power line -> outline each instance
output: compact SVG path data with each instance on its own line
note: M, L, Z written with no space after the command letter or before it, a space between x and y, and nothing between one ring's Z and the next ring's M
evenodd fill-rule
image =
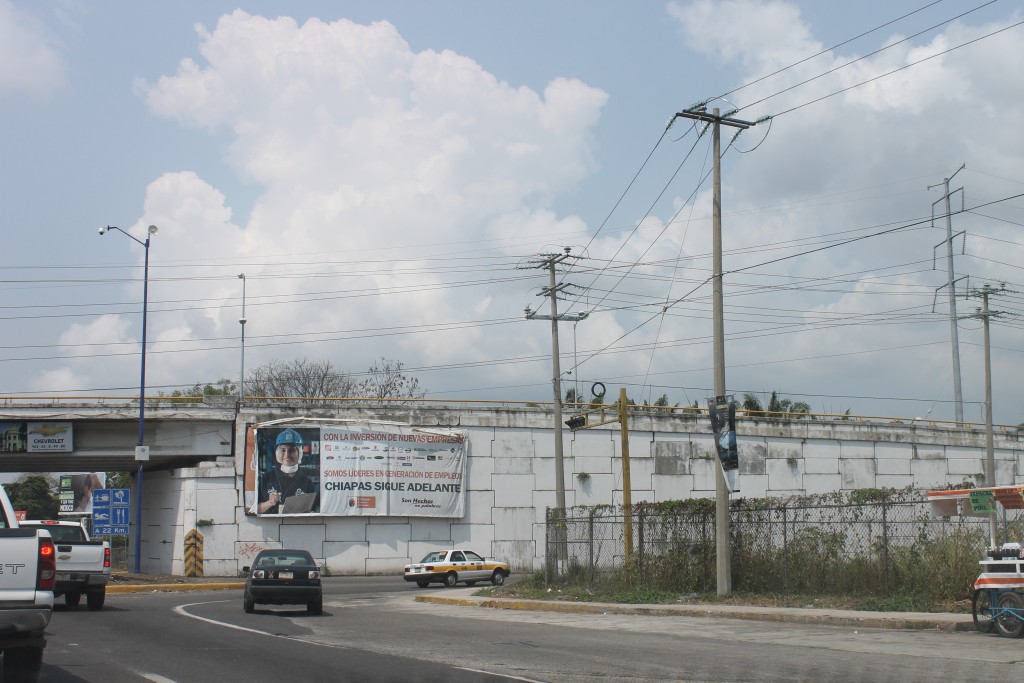
M991 0L972 9L920 31L895 42L888 44L883 47L812 77L767 96L744 105L736 110L738 111L744 110L802 86L873 56L890 49L935 29L968 15L996 2L998 0Z
M931 55L866 80L779 112L770 116L770 118L777 118L797 110L878 80L938 57L944 55L1024 24L1023 20L1005 27Z
M708 104L712 101L725 98L750 86L754 85L825 54L893 24L940 3L943 0L936 0L910 12L843 41L766 75L753 80L722 94L704 101L703 104Z

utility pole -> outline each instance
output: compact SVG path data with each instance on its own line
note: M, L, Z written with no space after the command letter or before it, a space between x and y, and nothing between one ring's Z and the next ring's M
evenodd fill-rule
M943 179L944 197L932 203L932 219L934 224L934 210L937 203L944 200L945 204L946 238L944 242L946 246L947 262L947 283L952 352L954 391L955 421L962 424L964 420L958 335L958 324L955 289L955 282L953 259L953 238L951 219L951 212L949 183L955 175L966 167L963 163L950 177ZM963 204L963 187L953 192L961 192L961 200ZM938 187L940 185L930 185L927 189Z
M986 283L982 288L969 290L965 296L973 298L981 298L984 306L975 309L975 314L967 317L974 318L981 318L983 322L984 338L985 401L986 431L986 486L993 487L997 485L995 473L993 424L991 369L989 318L994 317L1000 317L1004 313L990 310L989 305L989 296L1012 292L1006 288L1004 283L1000 283L999 287L995 288ZM996 536L996 518L995 513L990 513L990 539L994 547Z
M563 446L563 433L560 358L558 328L558 322L562 320L577 321L587 318L590 313L568 314L559 315L557 305L559 292L571 285L564 283L556 283L556 265L570 258L571 248L566 247L563 254L546 254L536 267L548 268L549 274L549 286L543 289L539 295L550 297L551 315L540 315L529 307L525 309L526 319L550 320L552 337L552 383L554 404L556 505L564 516L566 509Z
M708 122L712 125L714 166L713 209L713 317L714 387L716 397L724 397L726 393L724 347L724 318L722 272L720 141L720 126L724 124L741 130L749 128L759 122L744 121L721 115L719 108L714 108L709 115L702 104L678 113L674 116ZM718 595L731 595L731 558L729 516L729 492L722 467L716 467L716 582Z

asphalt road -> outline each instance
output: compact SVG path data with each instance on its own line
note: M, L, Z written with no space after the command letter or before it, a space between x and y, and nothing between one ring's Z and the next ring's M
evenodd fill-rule
M161 683L257 681L487 681L514 680L563 682L712 681L826 681L830 683L892 681L1014 680L1019 678L1024 642L971 632L949 633L802 625L715 618L526 612L414 602L413 596L434 591L454 596L474 589L414 588L397 579L374 577L337 577L326 580L325 615L313 618L289 607L260 608L254 615L243 614L239 590L192 593L140 593L108 596L107 608L99 612L58 610L52 621L41 681L52 683L146 681Z

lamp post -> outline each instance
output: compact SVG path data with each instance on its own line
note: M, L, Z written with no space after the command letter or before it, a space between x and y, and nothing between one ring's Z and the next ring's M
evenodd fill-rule
M241 316L239 320L241 327L241 363L240 372L239 395L238 402L240 408L244 399L244 376L245 340L245 325L247 321L245 314L245 310L246 296L245 291L246 277L244 273L240 273L238 276L242 281L242 307Z
M102 236L107 232L113 230L120 232L144 247L145 254L144 263L144 281L141 350L141 361L139 403L139 421L138 440L135 452L135 458L137 462L136 529L134 548L134 573L141 573L142 498L143 474L143 462L149 459L148 447L144 445L145 406L144 407L146 367L146 345L148 298L148 280L149 250L151 237L156 235L159 231L157 226L151 224L148 228L146 240L143 242L121 228L114 226L101 226L98 233Z

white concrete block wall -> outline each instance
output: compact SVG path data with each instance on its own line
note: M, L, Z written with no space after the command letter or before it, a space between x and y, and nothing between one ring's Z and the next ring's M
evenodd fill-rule
M453 544L470 546L482 554L508 559L521 572L541 567L545 551L545 510L555 504L553 431L537 426L496 427L491 425L462 427L469 433L465 518L255 518L245 515L238 490L242 471L239 455L228 479L219 479L216 471L180 470L178 474L155 473L146 479L145 527L155 531L144 543L143 558L147 571L166 571L183 553L178 542L194 519L214 518L206 560L207 570L233 573L262 547L300 545L323 557L335 574L392 573L436 548ZM984 468L984 447L975 436L948 443L907 441L928 434L921 426L890 434L887 427L843 424L822 425L808 421L795 426L788 437L780 425L740 424L740 495L747 497L781 496L889 486L931 488L976 478ZM713 441L702 422L690 422L680 431L633 430L630 448L633 501L662 501L694 497L714 497L717 462ZM565 434L566 503L570 506L621 503L623 491L618 429L597 429ZM1002 440L996 451L998 481L1018 481L1017 473L1024 470L1024 450ZM174 550L169 559L158 536L169 528ZM582 471L591 476L585 483L574 476ZM656 426L660 418L644 417Z
M842 484L842 490L853 490L859 488L875 488L876 464L874 459L860 458L840 461L840 472Z
M333 540L324 542L322 546L325 563L331 575L364 575L368 573L366 569L369 553L369 545L364 541L360 542L350 541L339 541Z
M945 459L931 458L925 459L916 458L911 461L911 473L915 486L922 488L938 488L943 486L947 483L953 483L963 480L951 477Z
M803 489L802 459L791 457L783 459L779 458L769 458L766 462L766 473L771 486L768 492L769 497L777 490L781 491L790 490L799 490ZM740 484L742 488L742 476Z
M326 527L323 523L309 522L302 520L287 520L279 523L279 539L284 548L305 548L316 557L322 557L323 544L326 540Z
M507 475L496 474L491 478L495 496L495 507L499 508L506 507L523 507L532 505L534 480L532 475L511 474Z
M841 489L841 484L842 480L840 474L804 474L802 479L803 485L803 490L808 494L823 494L833 492ZM744 496L748 495L745 490Z

